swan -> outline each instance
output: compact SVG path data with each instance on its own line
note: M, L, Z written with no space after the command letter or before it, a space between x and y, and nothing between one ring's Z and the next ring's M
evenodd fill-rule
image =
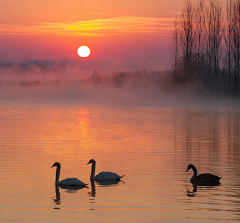
M197 175L197 170L195 166L191 164L189 164L187 168L186 172L191 169L192 169L194 173L191 179L190 180L191 183L197 185L203 185L201 186L207 185L205 186L210 185L218 185L221 183L218 181L222 178L215 175L208 173L201 174Z
M85 186L88 185L84 183L76 178L67 178L63 180L59 181L60 172L61 168L61 164L59 162L55 162L52 167L57 167L56 172L55 185L62 186L69 186L73 187L80 186Z
M120 176L118 174L110 172L101 172L95 176L96 161L93 159L91 159L88 163L87 165L91 163L92 165L90 180L119 180L123 177L126 175Z

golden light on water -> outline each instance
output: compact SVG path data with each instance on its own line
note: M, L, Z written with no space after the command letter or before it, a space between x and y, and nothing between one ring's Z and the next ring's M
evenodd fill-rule
M0 135L1 146L0 169L1 188L3 204L2 218L13 222L12 219L27 218L34 222L40 217L50 223L55 216L56 220L64 218L71 222L84 220L85 221L98 222L100 212L104 221L108 221L119 217L119 209L124 213L123 222L146 221L172 221L173 218L182 221L210 221L217 208L218 215L216 219L221 221L227 219L239 220L236 210L239 204L239 184L236 180L239 170L239 153L235 153L240 144L235 140L239 132L239 110L217 109L216 110L148 107L118 107L98 105L79 105L53 104L28 106L19 103L13 104L0 103L0 115L2 119L0 130L4 130L4 134ZM224 184L218 187L202 187L195 189L189 181L191 174L185 172L188 163L194 163L200 172L208 171L223 176ZM86 164L93 157L97 162L97 173L107 170L124 175L123 181L115 184L104 185L89 182L91 167ZM55 170L50 167L56 161L61 163L62 167L60 178L76 177L84 182L89 183L88 187L77 190L55 189ZM61 215L56 217L56 208ZM95 209L91 216L86 214ZM229 175L229 162L232 169ZM22 185L16 191L16 185ZM35 208L37 203L40 208ZM214 198L214 203L210 202Z

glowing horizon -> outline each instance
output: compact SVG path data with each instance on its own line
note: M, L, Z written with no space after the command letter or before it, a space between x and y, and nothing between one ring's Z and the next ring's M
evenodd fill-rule
M0 24L0 35L50 35L73 36L101 36L108 35L126 34L135 33L135 34L139 33L157 35L161 34L168 33L172 30L174 18L161 18L139 17L121 16L105 19L99 19L79 21L74 22L70 23L41 23L33 25L6 25Z
M181 11L182 6L185 0L174 0L170 2L167 0L151 1L144 0L140 2L135 0L131 1L124 0L115 2L111 2L108 0L97 1L91 0L84 2L73 0L70 2L51 0L34 1L24 0L18 1L10 0L1 4L2 9L0 27L0 35L1 43L0 60L5 61L20 61L26 57L30 59L46 59L55 60L61 58L66 58L77 59L76 49L82 45L88 45L92 48L91 60L101 61L103 63L110 63L114 67L120 67L124 70L124 66L136 69L141 69L143 64L147 64L147 68L155 69L160 69L167 64L168 58L168 50L175 18Z

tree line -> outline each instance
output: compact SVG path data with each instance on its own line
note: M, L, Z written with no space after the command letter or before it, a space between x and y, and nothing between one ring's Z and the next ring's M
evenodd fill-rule
M185 4L180 15L175 20L174 25L174 29L172 33L172 41L171 48L172 62L174 73L174 78L176 82L181 83L189 82L193 80L197 80L201 82L203 86L214 90L219 89L227 91L231 93L240 93L240 0L227 0L226 5L222 6L218 0L210 0L207 5L204 0L200 0L196 1L186 0Z

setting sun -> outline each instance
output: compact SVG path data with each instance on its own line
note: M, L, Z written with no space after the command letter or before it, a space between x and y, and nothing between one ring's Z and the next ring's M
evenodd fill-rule
M89 47L87 46L80 46L77 51L77 54L81 57L88 57L89 56L91 52Z

